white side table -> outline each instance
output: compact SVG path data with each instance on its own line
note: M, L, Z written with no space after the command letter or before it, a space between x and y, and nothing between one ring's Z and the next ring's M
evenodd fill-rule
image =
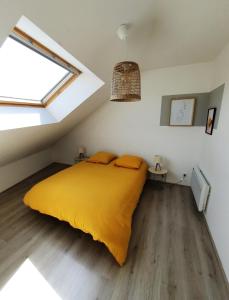
M163 168L160 170L155 170L155 168L153 167L149 167L148 170L151 174L158 175L160 175L162 178L164 182L166 182L168 170L164 168Z

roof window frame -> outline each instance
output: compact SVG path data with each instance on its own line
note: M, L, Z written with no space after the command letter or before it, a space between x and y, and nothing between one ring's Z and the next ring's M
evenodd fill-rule
M0 97L0 105L15 106L22 106L37 107L44 108L51 104L61 93L73 83L82 72L77 68L50 49L17 27L14 27L12 32L10 33L9 37L20 43L48 59L52 61L58 65L68 70L68 74L61 79L42 99L41 101L34 100L20 99L15 98L11 97Z

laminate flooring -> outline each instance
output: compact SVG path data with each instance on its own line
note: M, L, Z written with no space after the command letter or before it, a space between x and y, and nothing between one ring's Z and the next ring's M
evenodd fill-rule
M25 261L29 262L57 295L62 299L70 299L143 300L147 299L160 300L174 299L189 300L200 299L225 300L229 299L228 285L222 271L209 235L203 215L196 211L194 200L190 188L166 183L160 183L148 180L145 185L138 205L133 216L132 233L127 260L123 267L119 267L104 245L93 240L91 236L73 228L66 223L27 208L22 202L23 196L32 185L66 167L60 164L52 164L8 190L0 194L0 289L4 289L8 281L14 277ZM34 296L38 293L34 289Z

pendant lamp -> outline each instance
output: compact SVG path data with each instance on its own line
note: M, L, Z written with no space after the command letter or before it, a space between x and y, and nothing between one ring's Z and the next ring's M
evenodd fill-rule
M141 100L141 89L140 72L139 67L137 63L132 61L123 61L118 63L114 66L112 82L111 96L110 100L118 102L130 102L137 101ZM118 28L117 33L118 37L122 40L127 40L127 25L123 24Z

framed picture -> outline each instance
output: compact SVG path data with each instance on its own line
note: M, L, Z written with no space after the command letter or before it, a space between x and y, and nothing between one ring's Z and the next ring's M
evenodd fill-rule
M196 99L194 98L178 98L176 99L172 99L171 102L170 121L170 126L192 126L194 117L195 105Z
M205 132L210 135L212 135L213 130L214 126L216 112L216 108L214 107L215 108L210 108L209 107L207 116L206 127Z

